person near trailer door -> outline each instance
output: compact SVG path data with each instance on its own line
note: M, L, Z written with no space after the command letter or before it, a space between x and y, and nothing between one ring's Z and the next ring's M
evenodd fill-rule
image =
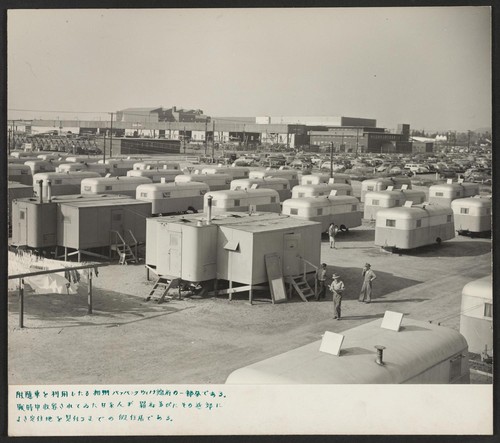
M371 303L372 284L373 280L375 280L377 276L376 275L371 268L371 265L368 263L366 263L362 271L363 282L358 301L360 302Z
M326 296L326 285L327 271L327 267L326 263L322 263L321 267L317 270L316 277L318 285L318 291L315 300L318 301Z
M334 318L338 320L342 319L341 318L341 306L342 296L345 289L344 283L340 280L340 276L334 273L332 276L333 281L330 286L330 289L333 295L334 311Z

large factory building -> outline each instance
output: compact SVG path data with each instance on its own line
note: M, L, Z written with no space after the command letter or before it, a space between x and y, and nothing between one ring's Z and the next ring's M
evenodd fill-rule
M375 119L338 116L271 116L245 117L208 117L201 109L187 110L174 107L166 109L162 107L138 108L128 108L115 112L113 121L53 120L40 120L24 121L20 126L19 121L8 122L19 131L24 131L33 135L51 133L62 135L69 133L76 134L113 135L113 151L114 155L139 153L144 149L157 152L180 152L182 142L230 144L248 149L254 149L260 145L277 145L298 149L305 147L314 147L325 150L333 146L335 152L409 153L413 150L409 124L399 124L396 133L390 133L383 128L378 128ZM427 145L425 151L430 149Z

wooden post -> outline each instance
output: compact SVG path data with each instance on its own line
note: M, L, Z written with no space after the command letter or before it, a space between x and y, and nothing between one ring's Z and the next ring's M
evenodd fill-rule
M232 301L232 280L229 280L229 301Z
M66 246L64 249L64 258L66 262L68 259L68 251Z
M81 262L81 252L82 251L78 250L77 258L78 262Z
M88 271L88 314L92 314L92 272L93 272L90 268Z
M252 305L253 297L253 291L252 286L250 283L249 298L250 305Z
M216 298L218 295L218 280L219 279L215 278L214 283L214 294Z
M24 327L23 317L24 313L24 279L20 277L19 282L19 327L22 328Z
M146 266L146 275L147 281L150 281L150 272L149 267Z

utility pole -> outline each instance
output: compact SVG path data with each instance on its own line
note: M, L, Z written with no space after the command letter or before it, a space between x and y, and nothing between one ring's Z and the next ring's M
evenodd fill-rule
M112 150L113 132L113 119L114 113L110 113L111 118L110 133L110 153L109 157L112 158Z
M183 142L184 154L186 154L186 130L184 125L183 132Z
M471 132L470 130L466 131L468 132L468 142L467 146L468 148L468 152L470 152L470 142Z
M207 137L208 131L207 133L208 126L208 122L209 121L205 120L205 157L207 156L208 140L208 135Z
M330 153L330 178L333 178L333 154L334 144L335 143L331 142Z
M357 128L356 131L356 150L355 157L356 159L358 155L359 143L359 128Z
M212 164L216 163L215 162L215 120L213 120L213 127L212 144Z
M106 158L106 129L104 130L103 139L103 164L105 164Z

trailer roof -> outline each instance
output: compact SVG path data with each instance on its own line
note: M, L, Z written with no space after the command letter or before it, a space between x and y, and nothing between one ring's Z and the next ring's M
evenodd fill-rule
M344 195L337 195L333 196L327 195L322 196L306 197L294 198L288 199L283 202L283 206L306 207L320 207L329 206L337 204L339 205L348 204L359 204L359 201L356 197Z
M209 191L209 185L203 182L198 182L192 181L190 182L180 182L158 183L150 183L142 184L137 187L137 191L167 191L177 189L191 189L204 190Z
M267 188L258 188L256 189L234 190L228 190L212 191L206 194L206 198L211 195L215 199L222 198L245 198L251 196L263 196L280 197L276 190Z
M48 172L38 173L33 176L34 183L37 180L50 179L69 178L83 178L100 177L99 173L91 171L68 171L64 172Z
M149 202L134 199L129 197L130 198L114 199L107 199L103 201L101 200L87 199L83 201L77 201L61 202L61 206L66 206L82 208L87 207L94 207L123 206L146 205L151 205L151 203Z
M148 177L124 176L114 176L112 177L101 177L87 178L82 181L82 185L87 185L108 183L112 183L116 184L121 182L132 183L147 184L152 182Z
M482 198L478 196L474 196L476 197L472 197L462 198L456 199L451 202L451 207L453 208L458 206L465 207L481 207L492 208L492 200L488 198Z
M424 204L414 205L410 207L404 207L406 206L380 209L377 213L377 219L393 218L396 219L408 219L423 218L438 215L454 215L451 207L442 206L437 204L425 203Z
M462 292L462 296L467 296L472 297L492 300L493 298L492 275L470 282L464 286Z
M404 318L399 332L381 328L381 319L342 332L344 339L340 357L319 351L321 340L309 344L234 371L228 378L226 383L233 384L391 384L403 383L456 354L467 349L467 343L463 336L454 330L421 321ZM384 367L375 363L376 353L375 345L386 346L383 355Z
M318 222L314 222L293 217L280 217L273 219L253 220L251 219L242 221L239 223L224 227L236 230L254 233L286 230L304 227L310 227L314 225L322 225Z
M289 218L288 216L281 215L277 213L263 212L255 212L250 214L243 212L225 212L219 213L213 215L211 222L214 225L230 225L243 223L250 221L257 223L267 219ZM184 225L188 224L195 227L199 221L206 222L207 218L206 214L202 213L198 213L196 214L190 214L155 217L150 218L147 220L151 222L168 223L178 223Z
M377 197L381 198L386 197L386 198L395 197L395 198L402 197L410 197L421 196L425 197L425 192L420 190L408 189L405 190L401 189L390 190L370 191L365 194L365 198L373 198Z

